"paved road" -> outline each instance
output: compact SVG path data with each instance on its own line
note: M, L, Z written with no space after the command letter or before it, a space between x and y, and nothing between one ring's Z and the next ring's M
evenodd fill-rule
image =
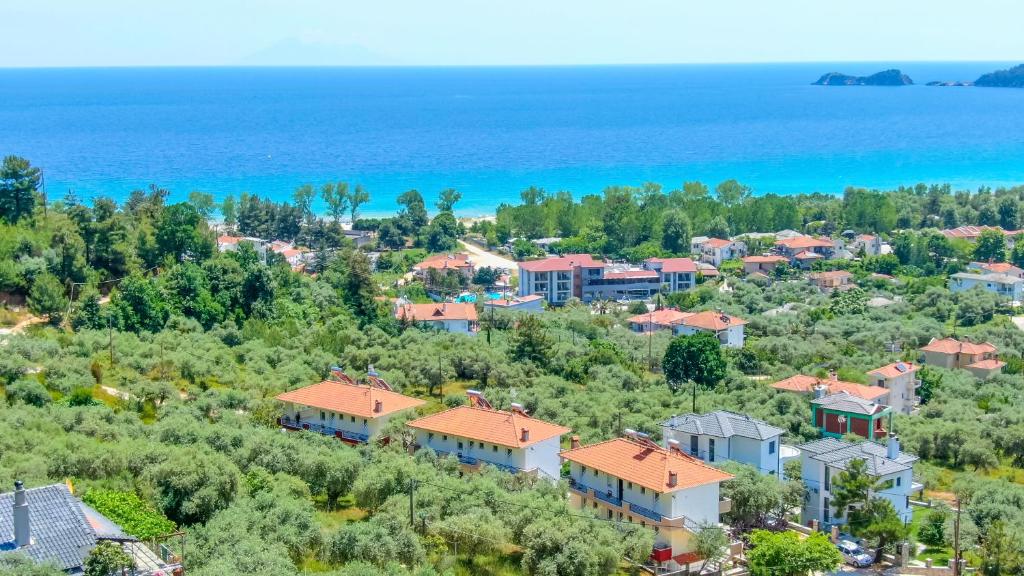
M503 268L508 270L513 274L517 274L518 266L515 261L492 253L485 250L474 244L460 240L459 242L463 249L471 254L474 265L478 267L482 267Z

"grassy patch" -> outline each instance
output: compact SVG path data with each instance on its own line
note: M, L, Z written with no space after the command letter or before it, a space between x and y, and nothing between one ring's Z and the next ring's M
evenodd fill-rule
M943 566L947 565L948 560L953 557L953 552L952 547L946 546L928 546L920 552L913 555L914 558L923 562L926 558L931 558L935 566ZM931 509L923 507L913 507L913 514L910 526L910 530L914 541L918 541L918 530L924 523Z
M351 495L347 495L339 499L333 510L327 510L323 498L317 498L316 503L317 509L316 514L316 518L322 530L326 532L331 532L350 522L356 522L364 520L367 516L367 511L356 506L354 499Z

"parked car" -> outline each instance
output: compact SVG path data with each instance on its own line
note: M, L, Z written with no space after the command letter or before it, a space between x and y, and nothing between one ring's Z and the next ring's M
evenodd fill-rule
M846 563L856 567L867 567L873 564L873 557L857 544L846 540L841 540L836 544Z

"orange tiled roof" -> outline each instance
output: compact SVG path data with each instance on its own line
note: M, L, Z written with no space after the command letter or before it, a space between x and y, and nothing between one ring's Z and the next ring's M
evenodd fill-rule
M639 314L629 318L627 322L638 324L645 324L649 323L666 326L673 326L681 323L683 319L693 315L693 313L680 311L675 309L667 308L651 312Z
M771 384L772 388L779 390L800 393L812 393L817 386L824 385L828 387L828 394L834 394L842 392L867 400L875 400L889 393L888 389L877 386L868 386L855 383L837 380L819 378L812 376L798 374Z
M745 263L759 263L786 262L787 258L777 255L771 255L759 256L755 255L742 258L740 259Z
M722 248L731 245L733 241L729 240L716 238L710 238L701 244L707 246L714 248Z
M696 272L697 268L696 264L691 258L650 258L646 262L662 264L661 271L664 273L675 273Z
M278 400L371 419L406 410L425 404L424 401L394 392L368 386L353 385L331 380L324 381L280 394L275 398ZM373 412L377 401L381 401L381 412Z
M729 480L733 476L690 456L663 448L623 438L618 438L561 452L562 458L603 472L661 493ZM677 481L675 486L669 486L669 472L676 472Z
M242 238L233 236L226 235L222 235L217 238L217 243L220 245L226 245L237 244Z
M717 331L724 330L732 326L743 325L748 322L740 318L713 311L705 311L689 315L682 320L683 325L701 329Z
M823 258L822 255L812 251L804 250L794 255L794 258L800 260L814 259Z
M605 263L593 259L591 255L587 254L572 254L559 257L554 257L536 260L519 262L519 267L524 270L531 272L567 271L577 266L590 267L603 267Z
M776 241L774 245L783 246L790 249L802 249L818 247L826 247L830 248L834 246L831 241L810 236L800 236Z
M409 427L437 433L446 434L514 448L521 448L568 433L571 429L542 420L523 415L518 413L470 406L460 406L442 412L417 419L406 423ZM521 440L524 427L529 433L529 439L525 441Z
M867 374L880 376L884 378L895 378L905 374L915 372L919 370L922 366L909 362L895 362L870 371Z
M921 348L922 351L949 354L963 353L972 355L976 354L993 353L997 351L996 347L990 343L985 343L977 344L965 341L959 341L953 338L946 338L942 339L934 339L925 346Z
M997 359L986 359L971 364L966 367L969 368L974 368L987 370L999 368L1003 367L1006 363Z
M851 277L851 273L844 270L835 270L831 271L826 271L815 273L808 275L813 279L819 279L823 280L828 279L839 279Z
M411 321L422 322L452 320L463 320L476 321L478 317L474 303L438 303L416 304L409 303L397 307L395 313L397 319L405 319Z
M414 269L456 269L473 267L468 260L468 254L462 253L455 254L440 254L431 256L414 266Z

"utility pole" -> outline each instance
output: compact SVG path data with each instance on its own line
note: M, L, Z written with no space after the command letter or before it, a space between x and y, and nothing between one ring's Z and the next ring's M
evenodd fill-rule
M697 408L696 404L697 398L697 384L695 380L693 380L692 393L692 411L695 415L697 412Z
M415 530L415 479L410 478L409 483L409 512L410 526Z
M648 334L648 369L653 372L652 345L654 328L653 325L653 311L649 311Z
M112 318L108 313L108 343L110 359L110 364L112 368L115 364L114 349L113 345L112 328Z
M956 497L956 514L954 524L954 563L953 572L954 576L960 576L961 553L960 542L960 527L961 505L961 501L959 496Z

